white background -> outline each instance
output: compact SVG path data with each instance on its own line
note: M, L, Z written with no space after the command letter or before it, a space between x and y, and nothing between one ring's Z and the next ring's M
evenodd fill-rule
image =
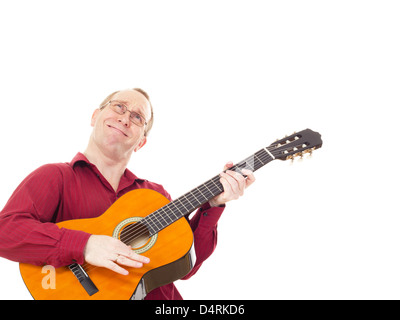
M115 1L1 1L0 8L1 49L0 53L1 109L0 208L4 206L12 192L26 175L44 163L70 161L77 152L85 149L91 131L90 120L93 111L107 94L120 89L140 87L149 92L155 111L155 123L146 146L132 157L129 168L139 176L160 183L176 198L218 173L228 160L237 162L287 134L309 128L322 134L324 145L312 158L295 163L275 161L256 172L257 181L240 200L229 203L220 221L217 249L193 278L175 283L185 299L400 299L400 245L398 193L399 187L399 139L397 133L400 76L400 6L397 1ZM20 277L17 263L0 258L0 299L31 299Z

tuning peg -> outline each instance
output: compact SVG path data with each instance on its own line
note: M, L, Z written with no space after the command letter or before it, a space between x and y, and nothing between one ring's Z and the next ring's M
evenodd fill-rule
M309 154L309 157L313 156L312 155L313 149L306 149L308 150L304 150L303 153L304 154Z

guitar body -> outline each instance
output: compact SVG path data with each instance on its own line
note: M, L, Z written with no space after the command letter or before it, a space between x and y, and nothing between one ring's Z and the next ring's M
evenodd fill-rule
M151 237L148 229L143 225L139 228L131 228L143 218L169 203L167 198L155 191L147 189L138 189L129 192L116 201L105 213L96 218L71 220L57 223L60 228L65 228L84 231L93 234L106 235L118 238L125 243L131 245L133 250L150 258L150 263L146 264L141 268L124 267L129 271L129 275L123 276L105 268L84 264L82 267L88 277L98 290L94 293L89 294L72 270L68 267L53 268L20 263L20 270L23 280L34 299L59 300L68 300L72 299L85 300L90 299L97 300L102 299L109 300L116 299L120 300L137 299L143 299L147 293L158 287L172 282L186 275L192 268L194 263L193 234L186 218L182 217ZM133 232L138 235L132 237ZM128 238L133 240L127 243Z

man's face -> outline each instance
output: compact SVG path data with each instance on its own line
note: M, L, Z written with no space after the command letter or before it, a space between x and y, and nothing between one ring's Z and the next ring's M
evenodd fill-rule
M136 125L129 120L130 112L127 111L122 115L112 110L109 103L107 106L101 110L97 109L93 114L91 124L94 127L92 137L97 146L111 152L129 156L131 152L139 150L146 143L146 137L144 136L145 126L141 127ZM129 111L134 111L142 116L148 123L151 113L150 105L147 99L140 92L133 90L125 90L119 92L112 97L111 100L120 102L127 106Z

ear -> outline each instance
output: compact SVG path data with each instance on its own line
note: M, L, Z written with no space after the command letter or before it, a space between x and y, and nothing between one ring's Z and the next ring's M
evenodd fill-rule
M96 121L97 117L101 110L100 109L96 109L93 113L92 116L91 121L91 125L93 128Z
M144 136L139 144L135 147L134 151L136 152L140 149L146 144L147 140L148 139Z

